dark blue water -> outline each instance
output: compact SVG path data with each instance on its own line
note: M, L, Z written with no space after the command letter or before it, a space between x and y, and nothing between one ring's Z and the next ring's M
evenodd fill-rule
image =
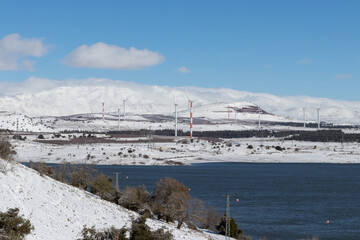
M190 194L203 200L209 205L216 206L221 213L225 213L226 203L226 194L231 194L231 214L245 234L250 236L254 239L265 237L269 240L276 239L301 239L316 236L320 239L360 239L360 164L270 164L248 163L212 163L210 164L197 164L190 166L95 166L98 170L114 178L114 172L120 172L120 187L145 185L150 192L158 180L165 177L172 177L182 182L191 189ZM325 222L329 220L329 225Z

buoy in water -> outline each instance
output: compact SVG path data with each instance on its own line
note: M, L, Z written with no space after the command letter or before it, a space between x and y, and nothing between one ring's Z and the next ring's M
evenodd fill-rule
M239 199L236 199L237 202L239 202Z
M328 224L331 222L328 220L325 222Z

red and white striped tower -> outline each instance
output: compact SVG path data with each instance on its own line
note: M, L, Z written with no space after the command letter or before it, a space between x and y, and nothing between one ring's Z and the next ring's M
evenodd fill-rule
M104 103L102 103L102 108L103 106L102 111L102 115L104 121Z
M193 106L193 102L190 100L189 99L190 103L190 139L194 138L193 137L192 129L193 127L193 108L192 110Z
M230 106L228 106L228 121L230 121Z

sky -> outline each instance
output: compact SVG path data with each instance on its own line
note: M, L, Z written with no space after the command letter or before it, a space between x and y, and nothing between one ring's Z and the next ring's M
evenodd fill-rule
M268 93L281 96L309 96L356 101L360 101L358 90L360 86L360 1L303 0L285 1L249 1L241 0L213 1L209 0L183 1L168 0L160 1L96 1L88 0L66 1L32 1L2 0L0 6L0 82L21 82L31 77L59 80L95 78L105 78L153 85L209 87L214 88L230 88L244 91Z

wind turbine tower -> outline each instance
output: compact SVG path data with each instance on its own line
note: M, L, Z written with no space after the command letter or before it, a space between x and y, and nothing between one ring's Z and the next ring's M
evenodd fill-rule
M306 125L306 114L304 104L303 106L303 126L305 129Z
M317 115L318 129L320 129L320 104L317 108Z
M261 127L261 111L259 105L257 106L258 108L258 126L260 130Z
M190 141L193 137L192 129L193 127L193 100L190 99L187 88L186 89L187 95L189 106L190 104Z
M118 129L120 132L120 110L122 109L118 108Z
M176 101L174 101L175 113L175 137L177 137L177 131L178 133L177 126L177 109L178 103L177 105Z
M127 99L126 99L124 100L123 101L123 121L125 121L126 115L126 103Z
M228 121L230 121L230 106L226 107L228 108Z
M190 139L194 138L193 137L192 129L193 127L193 101L189 99L190 105Z
M103 120L105 120L104 115L104 101L102 104L102 116Z

